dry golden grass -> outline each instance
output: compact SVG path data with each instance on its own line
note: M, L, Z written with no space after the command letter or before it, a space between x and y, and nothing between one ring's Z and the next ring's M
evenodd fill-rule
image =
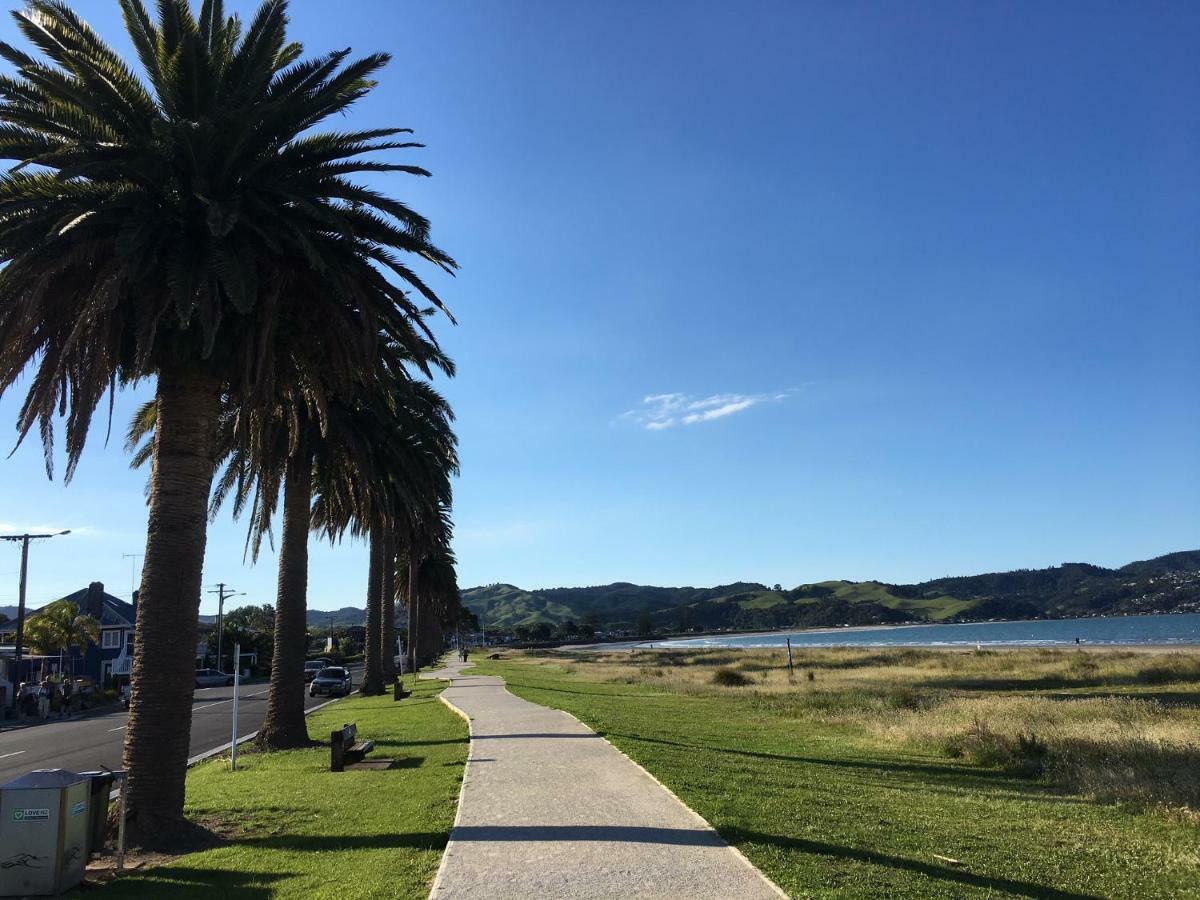
M786 652L775 650L616 651L605 653L545 654L547 664L567 664L585 678L653 685L670 692L730 695L780 717L861 730L880 739L936 746L946 754L1045 778L1070 791L1102 799L1126 800L1180 807L1187 816L1200 809L1200 651L1159 652L1059 649L975 651L825 648L793 652L794 670L789 676Z

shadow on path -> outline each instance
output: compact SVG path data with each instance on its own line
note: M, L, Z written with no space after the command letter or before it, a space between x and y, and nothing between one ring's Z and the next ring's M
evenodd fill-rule
M451 836L454 841L509 841L516 842L553 841L576 842L580 841L645 843L690 846L724 847L727 843L713 831L654 827L597 825L555 826L459 826L454 828Z

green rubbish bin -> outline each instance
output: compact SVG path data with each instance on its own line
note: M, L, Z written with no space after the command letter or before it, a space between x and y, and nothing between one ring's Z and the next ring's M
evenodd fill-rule
M88 852L93 853L103 849L106 835L110 796L117 776L112 771L90 771L79 773L90 780L90 820Z

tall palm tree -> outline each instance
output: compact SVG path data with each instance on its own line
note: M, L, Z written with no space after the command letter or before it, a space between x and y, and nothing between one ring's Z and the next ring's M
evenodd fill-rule
M272 670L267 715L256 739L259 746L272 750L304 746L309 741L300 686L306 648L307 550L313 482L383 484L397 477L397 461L407 446L419 469L428 465L425 446L433 446L452 468L456 463L450 425L453 415L443 398L409 375L412 367L428 374L432 366L452 377L456 368L433 340L420 343L421 357L415 358L405 347L387 343L380 358L380 376L357 386L357 399L335 398L323 412L307 405L308 391L294 390L266 410L246 411L224 407L218 447L223 470L211 501L212 516L231 495L235 517L250 508L247 550L257 559L264 536L269 536L273 516L282 493L283 507ZM154 401L147 402L134 416L126 440L136 468L149 458L156 418ZM392 438L402 438L394 446L385 472L369 453L379 445L373 439L354 440L357 428L375 428L377 416L392 415ZM388 570L376 554L369 595L384 596L392 590ZM373 411L364 403L371 389L382 390L381 407ZM383 688L372 657L368 691L377 692ZM323 424L332 430L324 436Z
M313 523L332 540L339 540L346 531L369 538L371 548L368 579L365 669L361 689L364 694L381 693L384 683L384 602L382 594L386 536L450 504L451 478L457 471L458 464L452 412L446 400L426 382L390 374L361 389L357 402L335 407L340 415L336 432L355 465L323 468L314 490Z
M453 568L453 557L449 548L452 529L448 502L433 508L417 511L420 515L410 516L405 523L406 527L402 535L404 547L401 564L396 568L396 584L398 593L406 597L408 609L408 630L407 655L409 671L417 672L422 662L421 622L423 613L423 589L427 584L434 567L447 560Z
M380 585L380 601L382 609L381 638L381 664L384 684L393 684L396 677L395 657L396 651L395 602L395 576L396 550L395 531L393 527L389 526L384 529L382 551Z
M427 175L421 168L363 158L374 151L414 147L397 128L315 134L311 129L368 94L388 57L378 53L353 62L345 50L302 61L302 47L286 40L287 0L265 0L246 27L217 0L204 0L197 18L186 0L159 0L157 24L139 0L121 0L126 28L144 73L144 81L62 0L31 0L15 20L40 57L0 43L0 55L16 72L0 77L0 156L16 163L0 180L0 395L32 365L28 391L17 419L21 438L38 425L50 467L54 415L66 413L67 478L79 460L93 414L106 393L146 377L156 378L157 425L125 755L133 824L148 839L182 822L192 685L191 658L178 644L195 630L222 397L241 409L256 409L276 397L276 347L293 359L290 372L343 363L313 382L318 393L332 391L375 358L380 334L404 344L421 328L419 310L398 282L440 307L434 291L403 260L410 253L451 272L455 262L430 242L428 222L408 207L350 179L355 173L391 171Z

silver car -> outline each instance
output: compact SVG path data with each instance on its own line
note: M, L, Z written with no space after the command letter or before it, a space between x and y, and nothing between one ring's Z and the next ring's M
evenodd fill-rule
M328 667L320 670L311 683L309 689L309 696L314 697L320 694L345 696L352 692L353 688L352 676L348 669L341 667Z
M215 669L202 669L196 670L195 681L195 687L200 688L218 686L232 686L234 683L234 676Z

